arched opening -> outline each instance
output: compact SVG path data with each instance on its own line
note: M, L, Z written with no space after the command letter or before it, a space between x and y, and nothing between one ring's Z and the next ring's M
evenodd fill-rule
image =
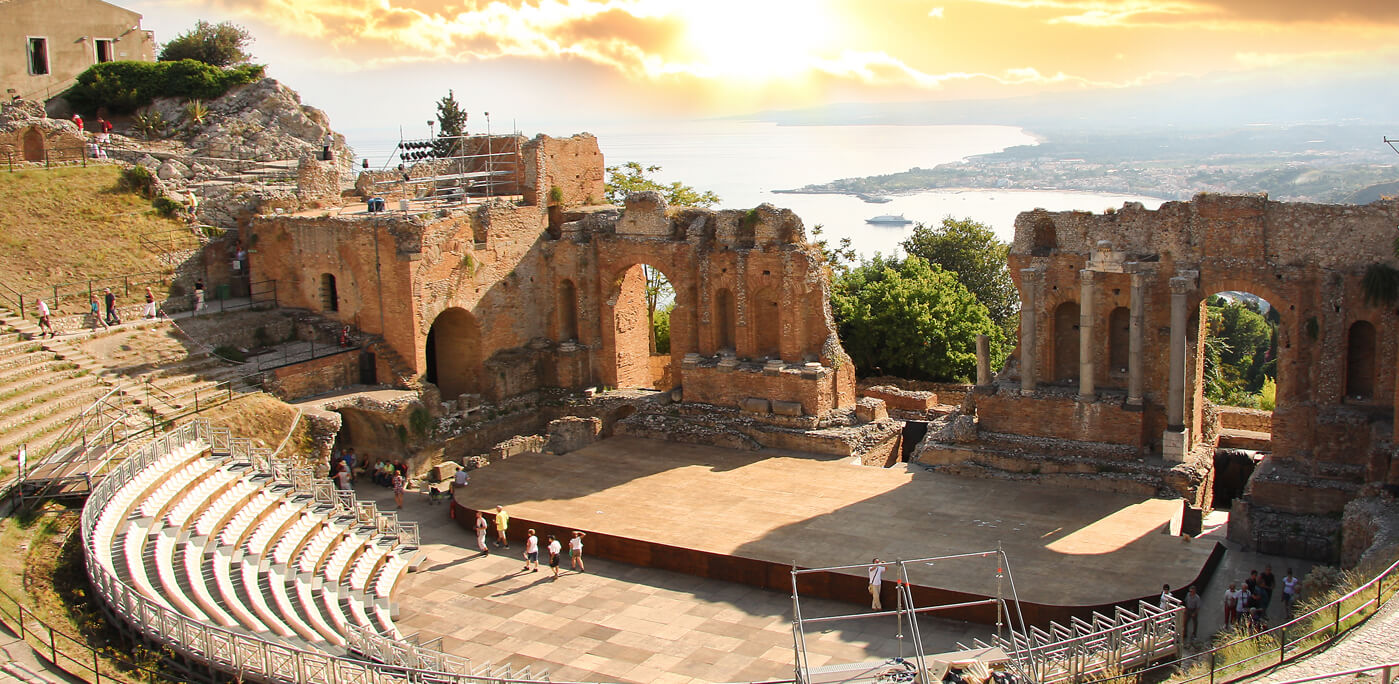
M571 280L565 279L560 282L558 290L558 299L556 307L558 314L558 341L578 340L578 316L577 311L578 307L576 289Z
M1130 359L1130 309L1126 307L1116 307L1111 312L1108 319L1109 331L1108 337L1109 351L1109 376L1115 384L1120 384L1120 380L1128 375Z
M459 308L450 308L438 315L428 333L426 344L426 381L436 384L443 400L450 401L464 394L480 392L481 358L480 331L475 318L466 310Z
M1364 400L1374 397L1376 368L1376 329L1370 322L1361 320L1352 324L1348 330L1347 339L1345 395L1347 399Z
M1206 337L1200 353L1202 366L1201 378L1203 396L1214 404L1271 411L1275 408L1276 394L1279 315L1277 311L1266 299L1251 293L1240 291L1224 291L1206 298L1204 310L1206 317L1204 329Z
M32 162L43 162L45 158L45 141L41 132L35 127L30 127L25 132L23 138L23 154L25 161Z
M339 311L338 302L338 294L336 284L336 279L334 275L327 273L321 276L320 294L322 311L335 312Z
M755 328L753 357L780 358L781 314L776 290L772 288L763 288L750 296L747 320L754 324L749 327Z
M732 292L726 288L720 288L715 295L714 323L716 327L715 342L717 350L735 350L736 346L735 330L736 326L736 308Z
M670 317L676 303L674 290L668 279L658 268L645 264L637 264L624 269L614 282L613 295L609 302L612 306L614 382L618 388L661 388L670 373Z
M1053 381L1057 383L1077 383L1079 375L1079 351L1080 335L1079 330L1080 308L1077 302L1063 302L1055 309L1052 336L1053 358Z
M1056 228L1053 220L1047 217L1040 217L1034 224L1032 240L1032 256L1048 256L1057 246L1057 239Z

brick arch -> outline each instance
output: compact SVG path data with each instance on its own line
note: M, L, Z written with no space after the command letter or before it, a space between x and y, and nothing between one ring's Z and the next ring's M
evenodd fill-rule
M459 307L448 307L434 318L427 335L424 352L426 361L424 379L437 385L444 400L452 400L464 394L478 393L482 391L483 356L479 323L471 312Z
M644 266L654 268L670 283L675 292L675 307L671 314L671 349L672 369L678 367L676 360L695 349L688 332L693 330L693 297L685 282L673 276L678 271L666 260L656 260L662 263L638 259L614 266L606 271L612 275L603 281L605 293L602 309L604 384L621 388L654 387L650 366L651 355L649 322L646 309Z

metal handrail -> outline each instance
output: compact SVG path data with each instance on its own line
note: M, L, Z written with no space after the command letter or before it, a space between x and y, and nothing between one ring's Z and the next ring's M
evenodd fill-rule
M1380 670L1382 672L1380 684L1389 684L1392 680L1391 673L1399 668L1399 662L1393 662L1380 665L1376 665L1312 676L1280 682L1275 684L1300 684L1339 677L1352 676Z
M157 460L194 444L261 468L267 467L275 477L312 490L318 500L327 496L343 510L370 513L381 532L417 538L417 525L398 521L396 513L379 513L374 502L358 502L352 492L334 492L330 481L307 478L305 472L274 466L270 450L251 447L251 441L232 437L202 420L192 420L146 443L109 473L93 490L80 517L87 572L98 595L110 610L146 637L219 669L270 681L309 682L435 682L469 684L529 684L545 681L472 670L465 658L418 647L368 630L353 631L346 636L355 640L365 655L390 656L394 662L375 662L294 648L194 620L141 595L104 566L97 551L95 533L100 516L120 488ZM459 668L453 671L401 664L405 662Z

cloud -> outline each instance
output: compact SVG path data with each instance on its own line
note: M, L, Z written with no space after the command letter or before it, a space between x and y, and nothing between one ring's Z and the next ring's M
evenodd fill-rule
M1044 10L1054 15L1047 21L1052 24L1071 24L1091 26L1130 26L1184 24L1269 24L1322 23L1366 26L1378 23L1399 23L1399 2L1371 0L1340 0L1321 2L1314 0L968 0L974 2L1023 9Z
M928 11L928 16L934 18L942 19L944 16L945 7L935 7Z

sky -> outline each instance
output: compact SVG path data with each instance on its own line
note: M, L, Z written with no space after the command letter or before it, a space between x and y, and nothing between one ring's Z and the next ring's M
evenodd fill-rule
M498 125L536 131L566 123L725 116L844 102L901 102L1002 98L1058 92L1121 92L1204 78L1271 83L1305 73L1317 78L1360 72L1391 73L1399 66L1399 2L1388 0L697 0L116 0L144 15L143 25L163 42L201 20L236 22L249 28L257 39L250 49L270 74L302 93L303 100L328 111L339 128L381 128L425 124L435 101L451 88L477 123L487 111Z

